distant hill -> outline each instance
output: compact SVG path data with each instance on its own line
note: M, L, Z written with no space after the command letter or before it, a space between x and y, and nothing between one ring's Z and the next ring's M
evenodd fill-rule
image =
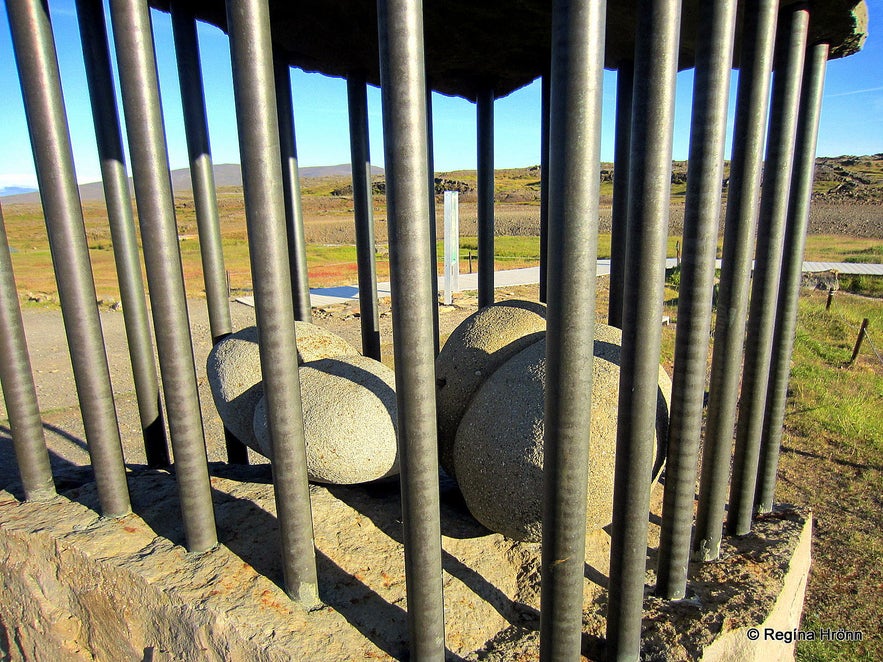
M837 204L850 203L883 205L883 154L860 156L818 157L816 164L813 198L816 202ZM496 200L503 202L535 201L539 199L539 182L541 174L538 165L527 168L501 169L496 171ZM344 196L351 195L350 180L351 164L307 167L300 168L301 180L314 180L319 186L309 187L313 195L327 195ZM436 173L437 194L441 190L459 190L464 193L475 191L476 172L463 170L446 173ZM213 167L217 187L238 187L242 186L241 169L238 164L221 164ZM687 161L674 161L672 165L672 196L683 198L686 190L688 165ZM191 190L189 169L178 169L171 172L173 189L179 193ZM104 194L101 182L94 182L79 186L82 201L103 200ZM38 192L3 196L2 204L39 202ZM614 175L613 163L602 163L600 174L603 188L611 189ZM374 182L374 192L380 196L386 191L383 180ZM383 168L372 166L373 174L383 176ZM727 164L723 185L727 185L729 168Z
M348 177L351 173L351 164L339 164L338 165L302 167L299 171L301 179L308 179L328 177ZM237 164L220 164L213 167L215 183L216 187L235 186L242 186L241 166ZM3 203L35 203L40 202L39 193L34 189L24 189L14 190L18 187L7 187L0 190L0 195L4 196ZM171 170L172 187L175 192L191 191L192 187L189 168ZM101 181L83 184L79 186L81 200L85 201L104 200L104 189ZM384 169L378 166L372 166L372 172L376 175L384 175ZM129 183L130 191L134 191L131 177Z
M38 189L24 187L14 186L8 186L6 187L0 188L0 196L5 198L13 196L22 195L34 192Z

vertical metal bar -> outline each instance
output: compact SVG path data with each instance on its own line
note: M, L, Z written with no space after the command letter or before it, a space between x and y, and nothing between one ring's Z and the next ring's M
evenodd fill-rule
M478 207L477 213L478 251L478 304L480 308L492 304L494 300L494 113L494 94L492 89L488 88L479 95L476 101L477 107L477 139L478 143L477 166L477 185Z
M603 68L605 47L606 2L596 0L554 2L553 9L550 114L549 191L549 243L544 462L544 492L540 642L542 660L575 660L581 657L586 511L594 336Z
M656 430L662 308L670 194L672 139L681 3L677 0L643 0L638 3L629 180L627 247L624 289L623 326L610 565L610 580L607 627L608 658L626 660L639 658L650 488Z
M432 310L434 334L434 352L437 357L440 350L437 259L437 225L435 195L434 146L432 111L431 86L427 83L426 92L427 155L428 161L429 209L429 236L431 282L434 306Z
M809 17L805 4L787 7L785 28L782 32L777 67L774 76L770 128L764 172L749 317L746 336L745 361L737 427L727 524L728 533L738 535L749 533L751 527L764 412L772 353L772 342L775 322L785 224L787 214Z
M18 469L26 500L43 501L53 498L56 493L37 398L15 281L8 241L2 214L0 209L0 386L3 392Z
M212 339L220 339L232 332L232 324L226 290L224 261L207 121L195 16L192 9L179 0L171 2L171 16L184 118L203 270Z
M622 329L623 307L623 298L628 222L629 157L632 115L632 102L634 82L634 62L626 62L619 65L617 76L613 196L612 204L610 284L608 314L608 324Z
M354 213L355 221L362 349L364 355L379 361L381 356L375 251L371 166L370 155L366 74L359 72L350 74L347 79Z
M118 424L97 305L60 81L56 54L47 6L39 0L13 0L6 3L35 163L72 365L90 454L95 474L102 514L108 517L122 516L131 511Z
M549 210L549 168L551 93L551 76L549 70L542 76L541 87L541 113L540 196L540 248L539 299L541 303L546 303L548 299L548 234Z
M172 28L177 56L177 63L193 189L202 264L212 340L217 343L233 331L226 285L226 276L209 138L195 16L192 9L175 0L171 5ZM224 432L228 462L235 464L248 464L247 447L225 427Z
M426 126L422 3L417 0L378 0L378 27L389 228L392 311L395 356L404 543L410 646L412 660L444 660L444 618L442 576L432 315L433 302L428 257L427 131Z
M685 216L678 313L665 485L656 593L671 600L685 597L693 517L693 504L702 422L717 244L730 79L737 0L715 0L700 5Z
M829 47L826 42L809 46L804 69L796 147L783 255L785 260L782 270L773 346L773 366L770 374L755 498L758 512L768 512L772 510L783 427L791 358L796 327L802 267L815 167L815 158L820 114Z
M291 287L293 296L295 319L299 321L312 322L311 304L308 280L308 269L304 231L295 129L289 64L277 53L274 57L277 113L279 126L279 142L281 153L283 194L285 210L285 219Z
M757 217L763 145L766 121L771 67L776 28L778 0L748 0L745 5L733 144L716 322L698 506L693 546L693 556L700 561L716 559L719 553L729 473L741 367L751 265L751 249Z
M170 459L163 418L154 351L149 324L144 285L119 121L103 6L100 0L77 0L77 11L101 170L117 275L120 288L124 320L148 466L156 468L169 466Z
M290 597L309 609L318 605L318 586L305 452L300 385L297 366L294 315L287 249L277 238L285 234L285 211L282 188L281 157L274 80L269 10L266 0L227 0L227 20L230 36L235 100L242 163L247 227L249 238L262 371L273 454L273 473L276 503L281 535L285 589Z
M201 415L171 185L148 6L143 0L110 0L111 16L138 210L156 340L188 550L195 552L208 550L216 545L217 540Z

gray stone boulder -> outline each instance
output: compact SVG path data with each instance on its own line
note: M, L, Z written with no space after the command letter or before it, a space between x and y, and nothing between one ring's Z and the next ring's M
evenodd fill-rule
M456 477L468 508L475 518L490 529L516 540L540 541L542 525L545 361L546 343L544 337L509 360L484 382L464 415L456 436L453 455ZM589 448L590 457L587 504L587 532L610 524L612 512L619 376L621 352L621 331L605 325L596 325L593 371L592 411ZM665 371L659 368L659 404L657 412L656 457L652 478L657 479L664 461L671 383Z
M453 477L456 471L453 460L453 448L458 426L472 398L485 380L510 358L541 338L546 329L545 306L540 303L517 300L508 300L493 304L478 311L464 320L449 337L436 360L436 398L440 463L447 473Z
M308 475L312 481L335 484L352 484L366 482L397 474L399 470L397 442L397 414L394 373L380 362L361 356L348 356L309 362L299 367ZM266 398L261 398L254 412L254 435L261 453L270 458L271 444L267 423Z
M250 326L228 336L212 348L207 359L207 375L216 407L226 428L250 448L259 450L251 428L255 408L263 394L257 326ZM295 322L299 364L326 358L358 355L358 351L343 339L320 327L306 322Z

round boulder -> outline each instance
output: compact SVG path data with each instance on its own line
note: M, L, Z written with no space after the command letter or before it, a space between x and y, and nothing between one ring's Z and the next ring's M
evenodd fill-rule
M449 337L436 360L438 437L440 463L447 473L453 477L456 471L453 460L453 448L458 426L472 398L484 381L510 358L541 338L546 328L545 305L534 302L508 299L481 309L464 320Z
M318 360L299 367L308 475L312 481L335 484L352 484L366 482L397 474L399 469L396 433L397 415L394 372L379 362L362 355ZM254 435L261 453L270 458L271 444L267 422L266 398L261 398L254 412Z
M255 408L263 394L257 326L249 326L228 336L215 345L209 353L207 361L207 375L216 407L226 428L250 448L259 450L253 434L252 422ZM309 323L295 321L299 364L326 358L358 355L358 351L343 339L320 327Z
M544 337L509 360L484 382L464 415L456 436L453 454L457 480L468 508L475 518L491 530L517 540L540 541L542 525L545 363L546 343ZM612 513L619 377L621 354L621 331L605 325L596 325L594 352L587 502L587 532L610 524ZM661 471L665 453L664 445L667 429L671 382L664 370L660 368L657 416L656 457L653 473L654 481Z

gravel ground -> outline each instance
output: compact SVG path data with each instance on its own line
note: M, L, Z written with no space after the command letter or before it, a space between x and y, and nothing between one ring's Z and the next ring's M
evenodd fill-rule
M405 659L404 578L397 480L358 486L310 488L322 576L320 594L329 609L343 615L347 623L339 633L344 650L355 651L368 646L379 659ZM441 498L448 660L488 660L537 659L540 548L537 543L517 543L486 531L467 513L457 487L444 477ZM703 594L705 577L695 577L704 608L701 620L694 613L679 615L649 598L645 606L645 636L653 649L670 653L669 659L692 659L699 653L692 646L708 642L726 623L756 622L769 606L781 584L780 559L790 553L784 548L757 559L757 545L766 550L766 535L744 549L727 549L728 564L748 560L749 575L736 581L729 564L725 591L721 577L711 577L708 597ZM68 496L88 505L90 485L79 487L89 476L86 446L59 310L27 309L24 316L36 384L55 475ZM126 461L138 485L152 475L141 467L145 460L121 312L107 311L101 314ZM603 655L604 610L609 556L609 535L603 530L587 535L583 655ZM191 300L189 310L209 462L220 463L225 459L222 423L215 412L204 368L211 341L205 300ZM262 517L253 541L239 540L250 529L218 522L221 541L259 573L279 586L281 579L274 545L267 545L276 527L275 517ZM359 346L359 308L352 303L314 310L314 321ZM231 490L244 489L242 501L259 502L255 491L270 480L263 457L250 454L255 467L238 469L219 464L210 465L216 492L231 470L254 473L255 483L232 483ZM441 341L466 317L477 309L477 300L467 292L450 307L440 307ZM8 425L0 425L0 488L17 481ZM658 541L662 490L656 489L651 510L648 549L651 569ZM381 330L384 364L393 365L389 300L381 303ZM254 309L234 302L231 306L235 330L254 323ZM537 285L497 291L498 298L537 299ZM298 630L311 644L329 635L315 628ZM146 491L147 505L134 504L136 513L148 512L157 492ZM267 491L257 512L272 514L272 498ZM158 531L174 526L175 514L160 518ZM230 496L216 495L216 507L221 515ZM599 279L600 300L605 299L606 279ZM169 532L161 534L175 542L182 534ZM743 596L752 596L748 612ZM785 534L786 546L797 538ZM6 418L5 408L0 408L0 421Z

